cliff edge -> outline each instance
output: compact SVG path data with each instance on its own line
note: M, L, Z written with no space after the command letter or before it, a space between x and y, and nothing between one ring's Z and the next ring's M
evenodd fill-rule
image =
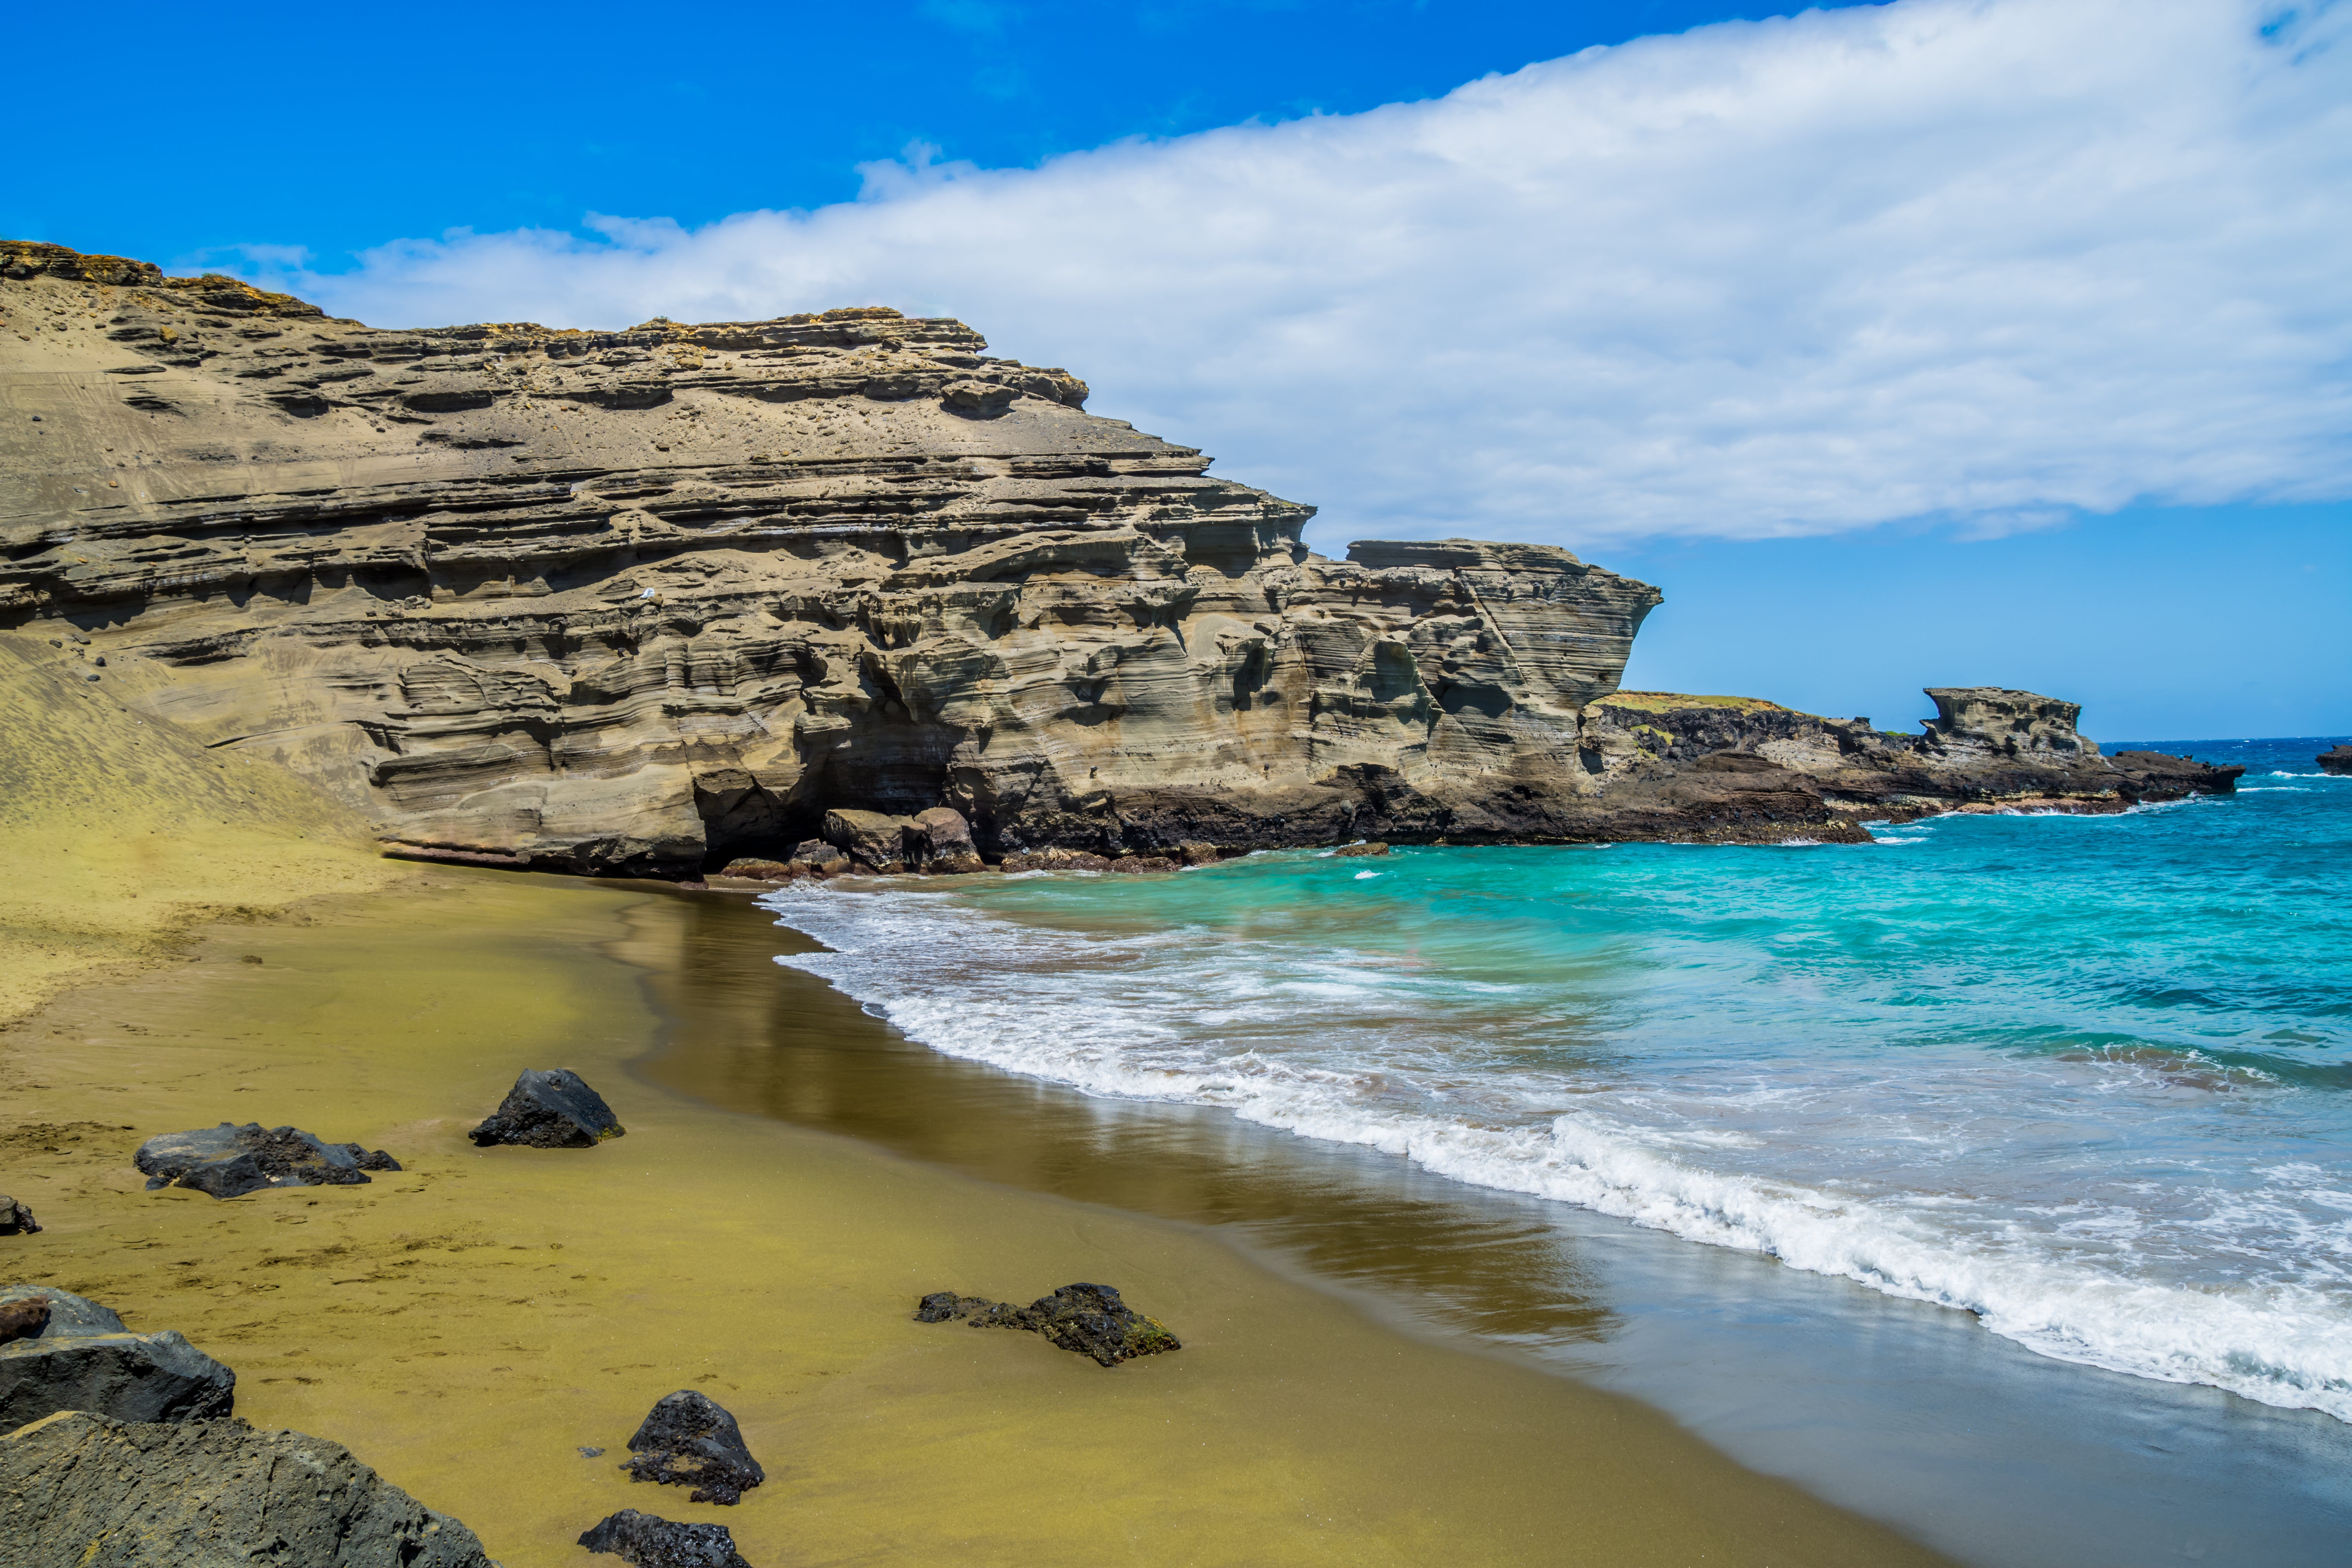
M1633 638L1659 593L1552 547L1459 541L1358 543L1338 563L1300 543L1310 509L1208 474L1208 457L1084 411L1088 388L1070 374L992 357L969 327L866 307L751 321L580 331L512 322L410 331L377 331L226 278L169 279L150 264L0 241L0 626L53 645L57 669L214 749L267 760L314 781L404 851L556 869L691 877L728 854L769 852L816 833L828 809L961 812L985 856L1055 847L1116 856L1204 842L1233 849L1381 836L1455 840L1854 837L1861 816L2006 798L2122 804L2147 791L2073 736L2072 715L1957 702L1924 737L1902 738L1800 715L1723 731L1720 711L1629 707L1615 692Z

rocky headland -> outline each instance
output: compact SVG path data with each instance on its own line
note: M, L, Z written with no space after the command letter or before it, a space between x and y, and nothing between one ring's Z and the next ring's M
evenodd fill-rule
M168 279L151 264L0 241L0 624L33 658L215 750L270 761L356 808L394 853L547 869L686 878L826 839L852 869L856 813L940 870L1077 856L1171 866L1210 853L1370 838L1429 842L1855 839L1864 819L2013 806L2095 811L2231 787L2234 771L2134 754L2110 759L2074 731L2074 706L2022 691L1941 689L1924 734L1902 735L1748 700L1618 691L1629 648L1659 591L1552 547L1465 541L1357 542L1337 562L1300 542L1311 509L1209 474L1207 456L1087 413L1082 381L997 357L963 324L864 307L752 321L582 331L517 323L382 331L225 278Z

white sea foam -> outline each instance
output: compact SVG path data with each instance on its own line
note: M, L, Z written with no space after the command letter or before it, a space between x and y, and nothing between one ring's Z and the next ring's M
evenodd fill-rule
M1503 1072L1479 1078L1416 1044L1415 1011L1507 1005L1512 986L1476 986L1370 954L1298 950L1179 928L1107 935L1025 924L978 910L950 894L790 888L761 901L835 951L777 960L823 976L916 1039L944 1053L1107 1096L1211 1104L1276 1130L1387 1152L1464 1183L1563 1201L1706 1244L1769 1255L1789 1266L1976 1314L1986 1327L2048 1356L2167 1381L2211 1384L2275 1406L2308 1406L2352 1422L2352 1226L2324 1215L2352 1213L2352 1190L2325 1167L2284 1162L2169 1233L2131 1205L2080 1198L2036 1205L1961 1190L1778 1177L1738 1163L1789 1152L1725 1122L1769 1108L1793 1115L1827 1092L1818 1079L1755 1069L1751 1081L1711 1086L1707 1121L1678 1113L1672 1086L1586 1085L1574 1091ZM1993 1103L2034 1074L2104 1094L2180 1094L2182 1074L2148 1060L2093 1055L2013 1068L2000 1096L1963 1086L1954 1100ZM2150 1263L2201 1226L2227 1250L2259 1234L2307 1268L2250 1268L2239 1277L2166 1276ZM1924 1168L1988 1134L1903 1109L1890 1114ZM1349 1042L1343 1055L1299 1053L1282 1021L1305 1016Z

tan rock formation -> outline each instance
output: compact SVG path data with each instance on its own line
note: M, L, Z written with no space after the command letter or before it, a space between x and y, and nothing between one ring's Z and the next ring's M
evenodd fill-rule
M1577 711L1612 689L1655 591L1548 547L1462 542L1360 545L1337 563L1299 544L1310 510L1209 475L1203 455L1082 412L1083 383L996 358L961 324L864 308L752 322L581 332L516 324L381 332L226 279L169 279L146 264L0 244L0 370L5 373L0 620L86 636L94 672L127 703L314 778L404 844L492 861L580 869L692 872L715 850L781 847L814 835L828 809L961 812L986 854L1055 846L1096 852L1323 840L1399 802L1471 837L1541 832L1589 787L1577 761Z
M225 278L167 279L148 264L0 241L0 626L54 644L57 669L219 752L274 761L358 808L400 852L572 870L690 876L739 860L761 876L975 866L1172 868L1239 848L1345 840L1855 837L1863 816L2066 795L2099 808L2213 783L2173 769L2143 788L2074 733L2074 707L2024 693L1938 689L1930 734L1905 739L1752 702L1613 696L1633 636L1659 594L1553 547L1472 542L1360 542L1334 563L1300 543L1309 509L1210 475L1202 454L1084 413L1084 383L996 357L962 324L865 307L757 321L578 332L516 323L385 332Z

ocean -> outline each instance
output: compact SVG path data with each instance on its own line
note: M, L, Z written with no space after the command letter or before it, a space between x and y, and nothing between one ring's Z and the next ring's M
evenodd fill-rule
M2102 815L1957 815L1875 828L1870 845L1405 847L1363 858L1310 850L1255 855L1164 878L1065 874L784 888L761 902L826 950L782 953L932 1051L1108 1101L1152 1102L1248 1123L1464 1189L1550 1206L1590 1250L1611 1229L1654 1234L1928 1308L2042 1358L2352 1423L2352 779L2321 775L2311 760L2333 740L2152 742L2149 747L2248 767L2238 794ZM2314 1458L2308 1425L2253 1429L2223 1410L2215 1452L2275 1440ZM1675 1313L1673 1258L1643 1252L1658 1316ZM1677 1412L1706 1431L1727 1396L1691 1386ZM1759 1300L1780 1289L1702 1269L1709 1289ZM1791 1323L1813 1310L1801 1287L1786 1298ZM1677 1390L1639 1389L1674 1408Z

